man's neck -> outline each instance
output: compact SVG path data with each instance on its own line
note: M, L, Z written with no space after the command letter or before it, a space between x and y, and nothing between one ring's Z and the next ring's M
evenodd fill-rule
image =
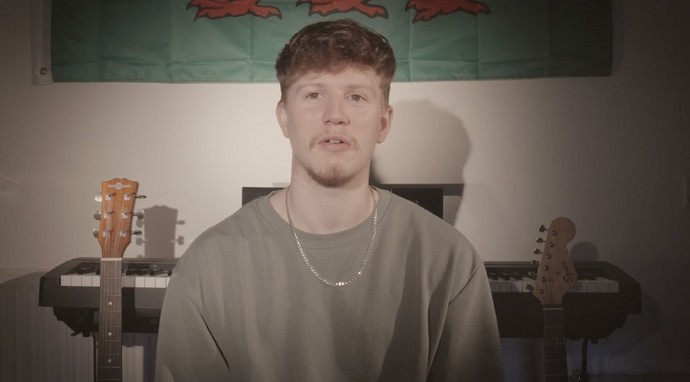
M324 234L340 232L353 227L368 218L374 209L374 198L378 199L378 195L372 196L372 192L367 182L356 185L349 184L338 188L324 187L312 182L302 182L294 179L289 189L288 204L294 227L302 231L317 234ZM284 220L288 221L285 202L286 188L274 195L271 199L272 206Z

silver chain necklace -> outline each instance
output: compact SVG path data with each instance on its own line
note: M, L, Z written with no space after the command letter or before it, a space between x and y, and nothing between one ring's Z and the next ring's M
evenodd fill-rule
M285 190L285 206L289 225L296 243L301 257L307 267L318 280L327 285L335 287L342 287L350 284L360 276L363 272L368 263L373 247L375 240L377 223L378 207L373 189L369 188L374 202L374 209L372 227L372 233L366 254L363 259L357 272L351 277L345 281L332 281L327 279L319 273L306 256L299 239L292 220L288 201L288 197L290 186L287 186Z

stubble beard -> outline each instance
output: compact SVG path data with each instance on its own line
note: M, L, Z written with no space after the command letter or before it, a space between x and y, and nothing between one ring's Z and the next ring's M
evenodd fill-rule
M349 183L356 175L356 169L348 169L344 164L336 162L337 163L328 163L317 168L317 166L307 166L306 171L310 178L320 185L327 188L339 188ZM350 142L352 149L356 152L361 152L358 142L353 138ZM313 149L317 144L318 140L314 139L310 144L310 148Z
M307 174L318 184L327 188L336 188L344 186L354 178L354 173L346 173L339 165L330 165L319 171L311 167L307 169Z

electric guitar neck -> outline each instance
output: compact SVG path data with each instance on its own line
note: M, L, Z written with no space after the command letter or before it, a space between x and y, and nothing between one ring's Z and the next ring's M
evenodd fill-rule
M534 252L541 255L541 258L533 290L533 294L540 302L542 306L544 325L544 362L545 382L568 382L567 352L564 331L564 315L562 299L567 291L577 285L577 274L574 266L567 252L566 245L575 236L575 225L567 218L559 217L550 224L548 231L543 225L540 231L547 231L547 239L537 241L545 244L543 249Z

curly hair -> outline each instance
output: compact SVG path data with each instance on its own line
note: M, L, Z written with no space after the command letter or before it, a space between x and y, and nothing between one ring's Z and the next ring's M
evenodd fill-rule
M361 24L349 19L318 22L306 26L296 33L283 48L279 54L275 66L281 90L281 101L285 101L287 92L291 85L300 77L309 71L326 72L337 72L351 66L362 69L373 69L380 79L380 83L385 102L388 102L391 82L396 70L396 62L393 50L386 37Z

